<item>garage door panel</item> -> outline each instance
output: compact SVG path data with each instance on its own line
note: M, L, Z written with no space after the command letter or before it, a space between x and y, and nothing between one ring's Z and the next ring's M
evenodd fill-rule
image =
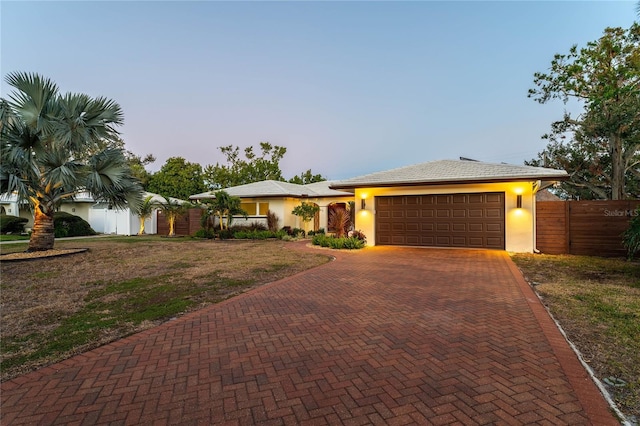
M440 236L436 236L436 245L439 246L452 246L452 241L450 236L442 236L438 235Z
M485 218L500 218L503 216L504 210L505 209L498 209L493 208L489 209L486 209Z
M454 209L452 212L452 217L457 218L466 218L467 216L467 210L463 209Z
M409 219L415 219L420 217L420 211L416 209L408 209L407 208L405 217Z
M483 195L485 195L486 203L493 203L503 205L504 203L504 194L502 193L487 193Z
M433 232L435 229L435 223L431 221L432 222L424 222L424 221L420 223L420 230L423 234Z
M420 223L416 222L408 222L406 225L406 231L415 233L419 231L420 229Z
M439 222L435 224L436 231L443 232L447 232L451 231L451 224L447 222Z
M497 246L500 244L504 245L503 239L496 237L488 237L486 241L486 245L492 247Z
M472 247L483 247L484 243L484 239L481 237L469 237L468 242L469 246Z
M416 245L456 247L478 247L504 249L504 231L505 227L504 208L504 193L476 193L472 194L441 194L433 195L376 197L376 244Z
M503 231L503 227L502 224L487 223L486 226L486 231L491 232L501 232Z
M471 232L483 232L484 230L484 228L483 223L469 223L468 226L468 231Z
M467 232L467 224L465 223L453 223L452 226L452 231L455 232Z

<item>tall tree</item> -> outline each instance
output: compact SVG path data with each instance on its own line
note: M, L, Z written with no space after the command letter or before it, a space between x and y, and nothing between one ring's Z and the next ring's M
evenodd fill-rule
M199 164L188 162L183 157L170 157L157 173L155 173L150 177L147 191L184 200L187 200L189 196L207 191L203 178L202 168Z
M530 89L528 96L542 104L554 99L561 99L565 104L571 99L579 102L584 109L576 118L566 111L563 119L553 124L551 133L543 136L551 141L546 150L539 154L539 158L528 163L536 165L558 165L566 169L572 178L569 185L587 192L593 198L609 198L614 200L637 196L629 190L640 176L640 25L634 24L627 30L620 28L607 28L600 39L589 43L580 50L574 45L567 54L556 54L547 73L534 73L535 88ZM569 142L562 142L568 134L570 138Z
M210 165L206 166L204 170L204 176L208 187L212 190L226 188L266 180L273 180L284 181L279 164L286 152L286 148L271 144L267 142L260 142L260 149L261 151L259 155L255 153L253 147L250 146L244 149L244 158L241 157L239 147L230 145L218 148L226 158L226 164L216 163L216 166Z
M2 160L0 164L0 193L5 194L15 192L21 201L28 202L34 214L34 221L28 251L50 250L54 245L53 214L64 199L71 199L80 191L88 191L94 198L108 202L117 208L128 205L135 209L142 199L142 188L139 182L133 175L122 150L117 148L94 149L100 144L117 138L116 126L123 124L123 114L119 104L104 97L92 98L85 94L68 93L61 95L56 84L49 79L34 73L15 72L6 75L6 82L15 89L7 99L0 99L0 152Z
M292 183L303 185L324 181L328 180L320 174L313 174L310 168L307 171L302 173L299 175L295 176L288 181Z

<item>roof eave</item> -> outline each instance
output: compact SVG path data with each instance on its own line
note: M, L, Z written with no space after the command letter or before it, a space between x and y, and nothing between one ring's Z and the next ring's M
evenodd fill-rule
M338 184L330 186L331 189L339 190L350 189L378 187L418 186L423 186L461 184L499 183L508 182L541 181L550 181L552 182L569 179L567 174L562 176L528 176L514 177L474 179L440 180L414 181L377 182L360 183L350 184Z

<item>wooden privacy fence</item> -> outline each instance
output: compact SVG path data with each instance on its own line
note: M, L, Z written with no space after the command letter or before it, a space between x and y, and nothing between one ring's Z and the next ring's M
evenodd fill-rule
M621 235L629 226L630 219L635 215L640 204L640 200L617 201L599 200L597 201L545 201L536 203L536 223L537 249L543 253L552 254L563 254L590 255L610 257L626 256L626 250L622 245L622 239Z
M201 222L200 220L204 210L200 208L193 208L188 210L187 214L181 217L176 220L174 230L176 235L192 235L201 228ZM169 231L169 225L165 215L158 209L157 218L157 235L168 235Z

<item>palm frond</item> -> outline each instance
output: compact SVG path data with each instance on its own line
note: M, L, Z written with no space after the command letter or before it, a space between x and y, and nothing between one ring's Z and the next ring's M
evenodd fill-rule
M36 131L47 130L50 126L49 115L53 100L58 96L58 89L55 83L50 80L35 73L17 72L7 74L5 81L17 90L13 92L9 95L9 103L28 127Z

